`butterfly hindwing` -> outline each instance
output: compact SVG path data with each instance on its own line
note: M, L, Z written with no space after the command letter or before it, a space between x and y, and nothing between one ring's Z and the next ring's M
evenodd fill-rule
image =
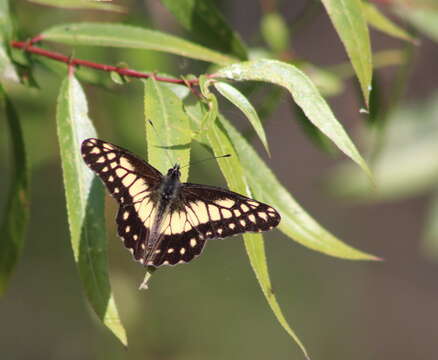
M113 197L119 202L120 206L116 220L118 227L118 234L123 240L125 245L132 253L135 259L139 261L145 258L146 244L148 240L153 216L152 211L156 206L156 199L152 195L161 182L162 176L157 170L126 150L120 148L113 144L96 139L86 139L82 145L82 153L85 162L102 180Z
M277 211L268 205L227 190L211 186L200 185L187 183L183 184L182 195L189 221L196 229L199 235L206 239L220 238L243 233L248 231L255 232L267 231L277 226L281 218Z

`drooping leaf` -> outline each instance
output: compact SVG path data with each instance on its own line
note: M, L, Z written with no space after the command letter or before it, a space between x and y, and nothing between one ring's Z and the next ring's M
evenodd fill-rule
M157 31L128 25L108 23L73 23L71 24L65 24L53 27L43 32L42 36L47 40L75 45L102 46L154 50L179 55L185 57L201 60L223 65L238 61L234 58L172 35Z
M262 124L258 115L256 111L248 99L238 90L234 87L227 83L223 82L214 82L215 87L219 92L222 95L242 111L245 115L249 121L259 138L266 150L269 154L269 150L266 135Z
M27 164L24 141L20 121L18 115L9 99L0 85L1 108L10 130L12 159L11 183L9 191L7 193L7 202L3 217L0 221L0 295L2 295L5 291L13 271L19 259L24 242L25 232L29 215L29 204L28 183Z
M328 180L329 190L339 196L346 197L362 202L379 201L386 201L414 196L436 188L438 181L438 163L435 158L438 151L438 99L438 93L436 93L425 101L418 104L407 104L393 110L386 120L385 143L374 161L373 172L376 185L375 189L370 189L365 178L360 176L347 164L342 164L333 171ZM365 142L370 141L366 137Z
M71 73L62 83L57 104L57 124L65 190L69 225L73 252L85 293L92 307L99 318L123 344L127 344L126 333L121 323L111 290L108 274L107 248L105 232L104 215L104 190L100 181L85 164L82 159L80 149L82 141L87 138L96 136L96 132L88 115L88 108L85 95L79 83Z
M222 15L210 0L160 0L172 13L181 25L190 32L199 43L207 47L239 59L244 60L248 59L245 47L239 35L231 28Z
M268 203L277 209L280 213L282 217L279 227L281 231L292 239L309 248L335 257L353 260L374 260L377 258L346 245L326 230L311 217L306 212L295 200L292 196L280 183L272 172L255 151L237 131L225 118L221 117L220 119L228 134L241 161L248 183L256 199Z
M416 2L414 2L400 6L395 7L396 13L409 22L413 26L418 30L436 42L438 42L438 4L433 0L429 4L425 4L425 6L422 6Z
M168 169L177 163L184 165L188 164L190 159L190 147L192 132L190 126L189 118L183 110L183 105L181 99L171 90L166 86L151 78L145 81L145 95L144 99L147 146L149 163L155 167L163 173L167 173ZM181 177L182 181L186 181L188 177L188 167L181 168Z
M322 97L315 86L307 76L295 66L274 60L256 60L237 64L234 64L219 70L215 75L216 77L230 79L238 81L251 80L261 81L273 83L284 87L290 92L295 102L301 107L307 118L338 146L338 148L342 151L360 166L371 179L371 173L366 163L359 153L342 126L336 119L327 103Z
M363 11L362 4L362 0L321 0L324 5L335 28L346 50L360 83L366 105L368 106L369 97L369 93L371 89L372 69L372 54L368 26Z
M384 15L375 5L367 2L362 2L364 14L369 24L376 29L386 34L400 39L409 41L414 42L415 40L410 34L391 20Z
M89 9L111 11L118 12L122 12L125 10L121 6L107 2L96 0L28 0L28 1L39 4L49 6L70 9Z
M15 68L10 58L8 51L8 42L12 39L13 29L13 25L11 21L11 16L9 6L9 0L0 0L0 80L5 81L19 82L19 77Z
M263 238L261 234L250 234L246 233L243 236L248 256L252 267L268 303L277 319L281 325L297 344L306 357L309 358L306 350L303 344L289 325L283 314L274 294L273 295L266 259ZM251 196L248 189L240 160L223 127L217 121L209 129L206 137L216 156L227 154L231 154L231 157L220 159L218 163L230 189L237 192Z

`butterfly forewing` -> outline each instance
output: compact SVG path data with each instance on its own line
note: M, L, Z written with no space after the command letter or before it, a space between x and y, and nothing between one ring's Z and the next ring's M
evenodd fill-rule
M183 185L182 195L189 221L195 226L199 234L207 239L214 238L223 238L232 235L243 233L248 231L255 232L267 231L277 226L280 221L280 216L276 210L265 204L230 191L215 187L188 183Z
M250 231L255 232L267 231L277 226L280 221L280 216L277 211L268 205L227 190L210 186L185 183L179 183L179 166L173 168L177 173L176 180L170 184L175 194L170 199L164 196L163 184L169 177L163 177L160 172L133 154L113 144L96 139L88 139L82 143L82 152L85 162L102 180L112 195L119 202L120 206L117 216L118 232L125 245L132 253L135 259L148 266L173 265L190 261L201 253L207 239L222 238Z
M126 150L120 148L113 144L96 139L88 139L83 142L81 151L85 162L102 180L111 194L121 205L117 216L118 234L124 241L126 247L131 250L135 259L139 261L145 257L145 243L148 241L153 214L152 210L156 207L154 195L162 180L162 176L157 170Z

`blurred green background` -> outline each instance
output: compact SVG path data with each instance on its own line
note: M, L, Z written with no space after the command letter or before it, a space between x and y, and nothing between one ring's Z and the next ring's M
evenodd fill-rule
M302 359L303 355L278 324L266 303L250 267L240 237L210 242L201 257L189 265L159 270L152 278L149 291L137 291L145 270L132 260L116 235L114 200L107 198L107 217L111 280L124 324L128 332L129 348L125 349L101 326L85 302L70 248L55 123L55 106L61 78L41 68L35 74L39 89L27 89L18 85L9 89L23 122L32 175L31 219L23 254L9 290L0 301L0 359L155 359L159 360L212 359ZM291 324L305 344L313 359L436 359L438 284L436 280L438 264L423 252L421 242L431 195L424 191L380 202L352 203L328 196L321 185L328 172L334 168L336 161L310 143L295 120L288 97L285 93L266 127L272 155L267 161L284 184L304 207L322 224L349 244L384 258L382 263L350 262L331 258L303 248L276 231L266 234L266 247L274 290ZM143 87L134 81L122 87L113 85L111 91L85 84L91 116L101 137L144 156ZM32 36L54 24L71 21L119 21L154 28L188 37L158 1L132 1L122 3L129 11L124 14L53 9L18 0L15 5L22 36ZM316 11L305 27L293 39L294 53L322 67L346 61L345 52L326 14ZM74 57L114 64L123 61L138 70L156 70L173 74L200 73L206 70L202 65L166 54L112 49L75 48ZM424 37L415 51L412 71L403 102L421 107L437 88L438 47L430 39ZM257 34L262 13L259 4L246 0L217 2L227 19L249 44L261 44ZM355 84L351 80L343 93L329 99L338 118L355 138L355 129L363 125L363 116L358 112L361 105ZM191 181L215 185L225 185L213 161L191 168ZM0 187L6 190L10 169L6 122L0 121ZM372 32L374 50L404 47L400 41ZM282 7L284 19L296 19L306 2L302 0ZM388 85L396 69L392 67L379 70L382 88ZM236 110L224 110L227 116L246 127L242 114ZM194 148L194 158L203 158L202 149ZM0 191L1 206L6 201ZM438 110L430 116L438 119Z

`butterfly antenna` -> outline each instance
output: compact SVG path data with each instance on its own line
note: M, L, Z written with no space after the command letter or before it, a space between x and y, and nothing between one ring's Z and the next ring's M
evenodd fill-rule
M172 167L176 164L173 163L171 158L169 154L169 150L167 146L159 145L155 145L166 150L165 153L167 158L169 162L171 167ZM149 118L148 121L154 131L156 135L156 138L159 139L158 132L155 127L153 123Z
M210 160L223 158L230 157L231 157L231 154L224 154L226 155L216 156L208 158L193 162L190 163L180 167L181 168L183 168L192 165L198 164L202 162Z

